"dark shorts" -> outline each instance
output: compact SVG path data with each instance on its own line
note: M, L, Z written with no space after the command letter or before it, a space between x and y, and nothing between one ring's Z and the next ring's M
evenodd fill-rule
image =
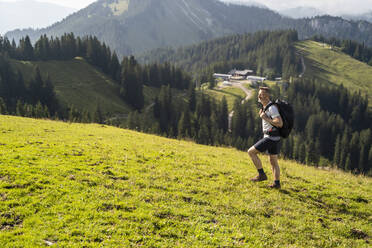
M260 140L253 146L257 149L257 150L263 153L263 152L268 151L269 154L272 155L278 155L280 151L280 145L279 147L280 140L278 141L274 141L268 138L264 138Z

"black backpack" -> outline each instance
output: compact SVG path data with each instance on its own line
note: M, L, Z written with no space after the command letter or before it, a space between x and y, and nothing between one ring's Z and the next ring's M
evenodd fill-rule
M281 117L283 122L283 124L282 128L278 128L281 137L286 138L288 137L293 128L294 122L294 114L293 107L287 102L283 100L277 99L274 104L273 102L267 106L266 105L265 112L270 106L275 104L278 108Z

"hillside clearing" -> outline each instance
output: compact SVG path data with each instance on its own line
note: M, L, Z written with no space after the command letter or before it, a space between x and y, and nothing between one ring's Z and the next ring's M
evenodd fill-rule
M246 94L241 88L237 87L227 87L225 88L221 88L209 89L202 91L205 93L220 102L225 95L228 106L228 110L230 111L233 109L234 103L237 99L240 101L246 98Z
M296 47L300 53L304 56L306 67L306 72L304 73L304 77L317 79L326 82L339 85L343 84L345 87L354 92L361 91L363 95L367 95L369 99L369 106L372 106L372 67L349 56L341 52L340 48L334 47L332 49L327 45L324 46L323 43L312 41L302 41L296 43Z
M110 79L97 69L89 64L81 58L77 58L69 61L31 61L21 61L13 60L13 64L15 68L21 71L26 81L29 81L32 77L34 68L38 66L45 80L48 74L54 86L58 98L64 106L68 106L72 105L80 110L87 110L93 113L96 109L98 103L104 112L113 114L116 113L127 113L131 111L131 109L118 95L119 87Z

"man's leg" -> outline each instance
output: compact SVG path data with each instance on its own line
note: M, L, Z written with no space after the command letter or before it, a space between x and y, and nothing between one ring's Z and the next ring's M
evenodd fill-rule
M250 156L252 160L252 161L257 169L257 170L262 169L262 165L261 161L258 156L259 151L253 146L248 150L249 157Z
M267 180L267 177L263 169L261 160L259 159L258 154L261 151L258 151L253 145L248 151L249 156L251 157L252 161L257 169L259 174L255 177L250 180L255 182Z
M276 188L280 188L280 170L278 162L278 155L269 155L270 159L270 163L272 167L272 170L274 178L274 184L273 184L269 187Z
M280 169L278 163L278 155L269 155L270 157L270 163L272 167L272 169L273 175L275 180L280 180Z

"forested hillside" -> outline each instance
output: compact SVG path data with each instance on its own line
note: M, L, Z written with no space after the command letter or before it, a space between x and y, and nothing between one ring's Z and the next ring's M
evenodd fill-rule
M73 33L50 39L44 35L33 46L28 36L20 40L19 45L4 38L0 37L0 55L3 63L1 67L2 76L0 96L5 102L3 106L3 112L17 114L17 105L30 104L34 106L40 101L42 109L51 108L46 116L55 116L59 118L88 121L93 119L103 121L105 115L111 113L128 109L127 104L138 111L144 107L144 98L143 89L144 85L151 87L159 87L163 85L170 85L174 88L187 89L190 83L190 79L188 75L179 69L167 63L161 64L151 64L144 66L138 64L133 56L125 57L120 63L117 54L103 43L99 42L96 37L75 37ZM64 82L62 78L72 70L72 74L83 77L80 82L78 78L73 78L67 75L69 87L64 94L63 99L65 106L56 103L52 104L43 99L45 94L39 90L35 97L30 100L30 94L24 90L29 87L27 81L31 80L29 74L35 69L35 80L40 87L47 87L53 96L50 98L55 98L55 83L51 82L48 74L59 75L55 80L59 82ZM75 58L81 58L100 71L84 68L83 62L78 62ZM92 89L96 91L112 92L108 94L99 95L89 94ZM94 117L87 111L92 109L92 103L97 108L93 114L101 117ZM90 84L85 82L86 92L80 86L88 78L94 81ZM108 111L107 101L115 102L114 107ZM40 73L40 67L31 68L30 64L38 65L47 71ZM27 114L27 116L43 117L46 115ZM67 86L58 84L58 91ZM82 107L82 103L90 101L86 107ZM106 113L102 113L102 108L100 104L104 105ZM71 63L79 65L75 68L70 67ZM79 105L79 109L74 108L71 104ZM62 73L56 71L56 65L60 69ZM42 74L47 75L44 80Z
M156 49L138 58L142 63L165 62L173 63L188 71L190 71L199 76L199 80L203 82L211 81L211 77L214 72L227 73L233 68L254 70L256 74L265 76L269 78L280 77L287 79L292 75L296 75L301 69L301 64L299 58L296 54L294 44L298 39L298 35L296 31L291 30L287 31L261 31L253 34L235 35L220 38L184 48L174 49Z

